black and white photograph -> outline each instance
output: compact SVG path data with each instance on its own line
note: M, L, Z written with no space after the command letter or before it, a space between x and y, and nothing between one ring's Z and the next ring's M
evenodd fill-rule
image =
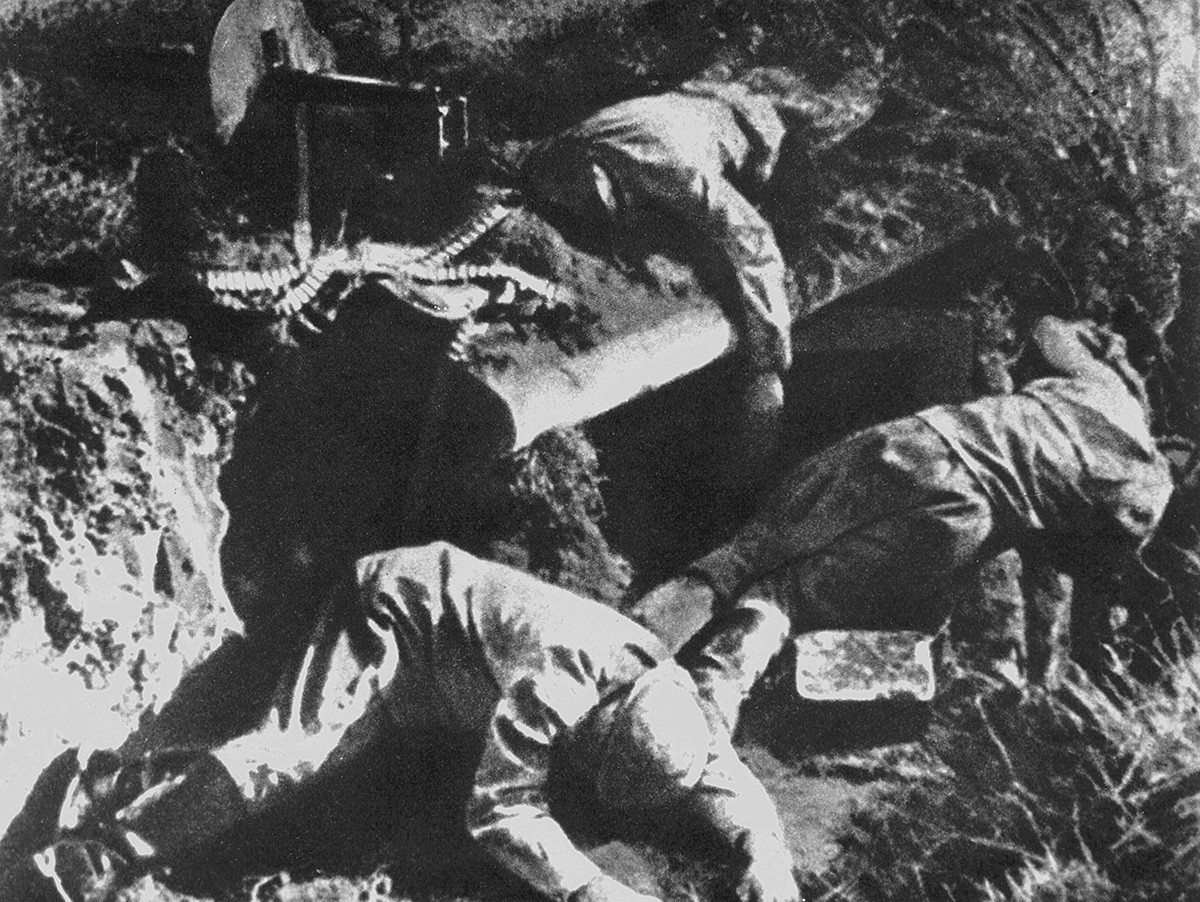
M0 0L0 902L1196 902L1200 899L1200 0Z

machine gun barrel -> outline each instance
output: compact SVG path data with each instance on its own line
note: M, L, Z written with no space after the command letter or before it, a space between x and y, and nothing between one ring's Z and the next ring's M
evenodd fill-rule
M301 102L352 105L377 105L390 107L436 105L440 103L439 87L421 82L398 82L326 71L307 72L280 65L271 69L268 77L270 91L281 100L292 103Z

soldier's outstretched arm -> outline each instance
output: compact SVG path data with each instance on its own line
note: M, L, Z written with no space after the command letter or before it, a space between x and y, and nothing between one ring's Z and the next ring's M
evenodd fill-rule
M701 195L708 207L704 228L705 236L726 253L732 263L744 310L746 335L756 362L762 369L783 372L792 364L791 315L786 288L786 269L773 229L752 204L730 183L723 178L709 181Z
M735 324L743 330L742 340L749 343L748 351L754 365L766 371L783 372L790 366L792 355L790 331L792 320L786 288L786 268L773 229L746 197L722 176L683 170L663 178L661 185L647 180L646 189L663 195L661 200L677 213L702 242L701 253L707 250L717 251L730 262L739 292L735 315L743 321Z

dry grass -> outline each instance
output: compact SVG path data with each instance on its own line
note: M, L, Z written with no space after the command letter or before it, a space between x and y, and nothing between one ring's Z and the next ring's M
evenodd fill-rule
M1108 690L1077 673L1059 692L1034 692L1021 699L979 696L965 691L945 700L926 741L941 767L888 793L878 805L858 812L821 899L861 902L896 899L1019 902L1189 899L1200 891L1200 864L1195 837L1200 809L1200 658L1188 657L1168 665L1161 683L1147 687L1116 675Z

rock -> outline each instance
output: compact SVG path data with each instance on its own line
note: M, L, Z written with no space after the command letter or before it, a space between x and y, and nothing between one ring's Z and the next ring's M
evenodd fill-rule
M82 323L77 302L64 291L43 286L15 287L0 312L5 339L0 348L0 669L0 821L6 824L40 769L64 745L113 743L170 694L186 669L204 656L227 629L236 626L222 583L217 554L227 519L216 485L219 466L227 454L232 407L198 378L186 328L167 321Z

